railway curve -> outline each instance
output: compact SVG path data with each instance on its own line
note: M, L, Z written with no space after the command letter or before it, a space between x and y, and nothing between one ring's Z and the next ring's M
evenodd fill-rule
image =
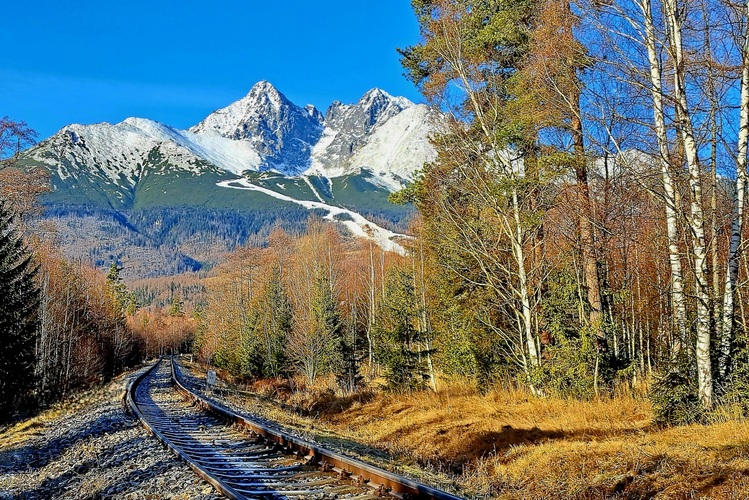
M125 395L127 404L148 431L189 465L195 472L229 499L260 498L355 498L392 497L406 499L456 500L460 498L322 447L278 430L212 402L188 389L182 381L175 361L162 358L129 382Z

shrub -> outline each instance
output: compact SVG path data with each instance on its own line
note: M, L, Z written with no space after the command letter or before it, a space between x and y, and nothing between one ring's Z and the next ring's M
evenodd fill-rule
M731 359L732 367L730 374L725 382L722 393L718 401L718 407L715 413L727 413L735 417L743 417L745 418L749 416L749 348L746 343L746 339L742 334L742 338L737 339L743 347L735 352Z
M594 385L596 349L590 335L583 334L580 338L563 339L556 345L548 347L546 355L548 359L532 376L534 383L546 393L560 397L572 397L582 399L589 399L595 396L595 389Z
M696 377L692 376L688 371L677 366L664 374L658 376L650 391L650 399L652 403L655 423L661 425L685 425L700 421L703 417L703 411L697 394Z

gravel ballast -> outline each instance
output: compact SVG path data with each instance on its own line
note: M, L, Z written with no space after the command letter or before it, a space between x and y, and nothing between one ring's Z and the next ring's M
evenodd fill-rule
M8 498L35 499L63 498L180 499L215 499L224 498L146 431L132 414L126 412L122 400L122 390L129 377L122 377L102 388L85 394L76 401L45 412L36 417L0 430L0 500Z

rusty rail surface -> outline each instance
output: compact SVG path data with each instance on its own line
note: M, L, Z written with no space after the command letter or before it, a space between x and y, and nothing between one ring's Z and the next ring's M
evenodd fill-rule
M302 464L282 469L297 471L302 476L309 476L313 470L336 479L338 484L349 483L369 493L363 496L387 496L406 499L425 499L456 500L461 498L327 449L271 427L219 405L188 389L183 382L173 357L171 363L171 381L177 389L190 403L235 428L240 428L247 432L247 441L260 443L265 451L253 451L251 455L263 456L272 453L296 458ZM127 394L128 403L147 429L183 460L200 476L211 484L224 495L232 499L293 496L310 494L304 491L274 490L271 483L281 481L273 472L281 469L259 469L254 466L247 470L253 474L245 474L251 482L246 487L233 480L239 477L206 466L206 450L201 450L196 458L196 451L180 442L176 434L180 430L159 428L159 422L148 422L148 416L141 412L136 397L136 387L160 365L160 360L129 383ZM316 477L309 483L294 482L293 476L284 476L298 486L322 484L325 480ZM215 458L224 457L216 452ZM267 475L257 475L260 470Z

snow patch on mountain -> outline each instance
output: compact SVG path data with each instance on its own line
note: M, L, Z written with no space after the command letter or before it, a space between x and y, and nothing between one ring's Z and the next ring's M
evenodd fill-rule
M302 176L303 179L312 192L315 196L320 202L324 202L324 201L312 182L310 181L309 177L305 175L306 176Z
M260 155L247 142L231 140L213 133L198 134L188 131L174 129L154 121L136 118L128 118L123 123L129 124L157 142L171 141L178 146L187 150L197 157L206 160L214 165L232 173L239 174L247 170L256 170L261 163Z
M414 106L404 110L381 125L372 135L364 146L352 156L351 163L359 167L365 167L380 175L393 174L405 179L410 178L414 171L421 168L424 162L431 161L436 157L436 153L429 141L429 137L434 131L432 114L427 106Z
M323 165L321 159L326 153L327 150L335 140L338 133L336 130L326 127L323 131L323 133L321 137L314 147L312 151L311 166L308 172L321 171L323 170Z
M392 232L377 225L356 212L343 208L319 202L300 200L254 184L243 178L218 182L217 185L225 188L257 191L278 199L300 205L310 210L323 210L328 212L324 218L344 225L354 236L371 240L387 251L397 252L401 255L406 255L405 249L393 238L407 238L407 236Z

